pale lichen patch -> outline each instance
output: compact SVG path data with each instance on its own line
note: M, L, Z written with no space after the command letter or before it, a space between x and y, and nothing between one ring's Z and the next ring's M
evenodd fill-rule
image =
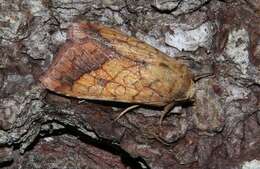
M212 22L207 22L203 24L196 28L188 30L184 28L180 27L176 27L174 30L174 33L168 32L165 35L165 43L171 46L176 48L181 51L183 50L186 51L195 51L200 47L204 47L208 49L210 49L212 43L214 32L214 27Z
M242 166L242 169L260 169L260 161L258 160L251 160L253 161L249 161L245 162Z
M228 41L225 50L226 55L234 62L236 67L240 69L240 70L244 75L247 74L247 69L249 65L249 51L248 53L249 37L248 32L243 28L240 29L231 31L228 36Z

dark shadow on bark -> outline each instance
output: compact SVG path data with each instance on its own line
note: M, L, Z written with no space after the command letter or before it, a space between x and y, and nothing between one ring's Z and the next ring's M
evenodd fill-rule
M129 153L124 150L112 140L110 140L102 138L98 139L94 139L78 130L76 129L78 128L68 125L64 124L56 120L52 120L54 121L48 121L48 123L54 122L60 124L64 126L64 129L54 130L51 134L47 132L41 132L36 138L32 144L28 147L27 147L26 151L29 151L33 149L35 145L39 142L39 140L45 137L56 136L60 136L64 134L66 134L74 136L81 141L86 144L88 144L94 146L110 153L114 155L120 156L123 164L130 167L132 169L150 169L150 168L147 164L143 158L139 157L133 158ZM18 149L20 145L16 145L15 148ZM6 165L9 165L13 163L10 163Z

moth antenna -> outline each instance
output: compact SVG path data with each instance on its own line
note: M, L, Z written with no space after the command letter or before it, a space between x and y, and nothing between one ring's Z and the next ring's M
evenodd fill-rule
M173 102L165 106L163 111L160 117L159 124L161 127L162 125L162 123L164 118L174 106L176 104Z
M167 146L171 146L172 144L169 142L168 142L162 138L158 135L154 133L153 134L154 138L161 143Z
M214 76L214 73L210 72L211 73L206 73L198 75L195 75L193 79L194 81L195 82L196 82L203 78L211 76Z
M129 107L122 111L114 120L114 122L118 121L121 117L131 110L135 109L136 108L141 106L139 105L133 105Z

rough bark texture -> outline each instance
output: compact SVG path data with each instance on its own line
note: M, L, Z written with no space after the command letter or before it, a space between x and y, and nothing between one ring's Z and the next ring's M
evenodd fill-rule
M7 169L56 168L144 168L163 169L174 168L183 169L194 168L227 169L252 168L260 165L260 12L260 0L254 0L149 0L0 0L0 166ZM196 83L196 96L193 104L182 104L175 107L164 121L162 128L158 124L161 112L150 107L141 108L127 114L116 122L112 122L121 111L130 105L110 102L96 102L65 97L46 90L40 85L38 79L41 74L46 71L61 45L67 40L66 30L73 22L90 21L118 27L123 31L144 41L171 56L184 60L196 76L211 72L211 76L200 78Z

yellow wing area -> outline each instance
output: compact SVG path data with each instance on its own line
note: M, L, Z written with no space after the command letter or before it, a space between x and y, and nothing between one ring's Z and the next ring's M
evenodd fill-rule
M117 30L101 25L93 25L89 24L84 27L100 36L101 40L95 40L96 34L94 38L87 34L87 39L79 44L73 43L60 53L60 58L56 59L56 63L52 65L47 73L41 80L44 85L51 90L69 96L86 99L102 100L146 104L159 106L163 106L177 100L185 100L191 98L194 93L194 89L192 75L186 66L176 60L169 57L163 53L147 44L136 39L128 36ZM63 65L68 65L71 61L69 69ZM74 80L72 74L78 75ZM65 75L61 72L67 72ZM83 68L86 64L86 69ZM58 75L59 78L54 78ZM74 81L68 80L66 79L71 79Z
M184 94L185 99L185 90L183 93L179 93L186 87L183 84L183 80L180 80L182 74L175 74L176 72L166 67L157 65L147 64L140 64L126 58L119 58L117 59L113 59L108 61L99 69L83 75L73 85L72 90L70 94L80 98L90 98L99 100L122 101L120 102L136 103L156 105L165 105L173 101L174 97L178 97ZM187 86L191 85L189 80Z

